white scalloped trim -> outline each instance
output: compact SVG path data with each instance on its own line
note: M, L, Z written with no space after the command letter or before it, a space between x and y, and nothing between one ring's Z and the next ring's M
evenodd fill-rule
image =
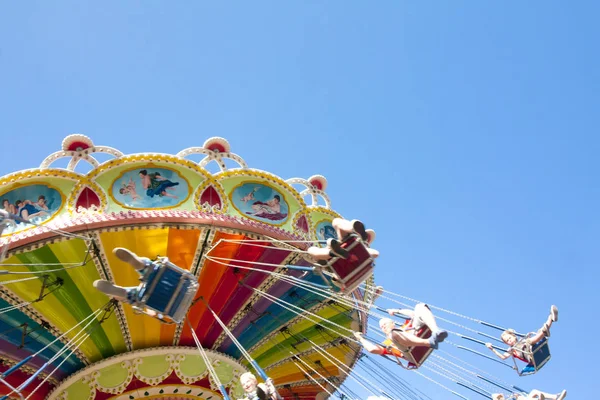
M48 396L48 400L66 399L67 389L76 382L80 380L99 391L115 395L123 393L132 380L134 376L149 385L157 386L174 371L181 380L190 383L197 381L190 381L195 377L188 377L182 374L179 365L187 355L198 356L198 349L190 347L161 347L134 351L115 356L102 360L75 373L59 384ZM160 377L148 378L139 373L138 367L144 358L151 356L165 356L165 360L169 362L169 369ZM122 367L127 369L128 373L127 378L119 386L110 388L104 387L98 382L102 369L116 364L120 362ZM211 350L205 349L212 365L218 366L222 362L232 367L234 377L228 382L220 382L227 388L234 385L235 379L248 370L230 356ZM210 381L212 389L218 392L218 387L211 377ZM206 375L202 374L200 379Z

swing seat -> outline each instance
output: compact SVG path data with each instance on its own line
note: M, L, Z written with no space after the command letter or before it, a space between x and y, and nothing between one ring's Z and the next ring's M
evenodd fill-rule
M394 346L392 340L386 339L383 343L390 348L387 353L387 354L395 356L398 364L403 368L409 370L418 369L423 364L433 351L433 349L425 346L414 346L406 349L406 351L402 352ZM417 337L427 339L431 336L431 331L426 325L414 333ZM402 363L401 359L405 359L406 363ZM407 324L402 327L406 328Z
M347 258L335 257L331 258L324 268L333 273L333 278L332 283L338 287L345 294L351 293L366 279L373 273L374 266L373 259L369 253L366 246L357 235L348 235L340 245L349 253Z
M433 349L425 346L415 346L408 349L404 354L404 358L408 361L408 365L405 369L417 369L423 364L433 351ZM423 327L414 333L418 338L428 339L431 335L431 330L426 326Z
M171 322L169 319L176 323L181 323L184 319L193 301L199 286L196 277L188 271L179 267L171 263L166 257L162 257L146 268L143 275L140 279L142 281L138 288L134 306L139 309L150 309L160 314L159 318L165 322Z
M531 361L519 372L519 376L523 376L535 374L538 371L550 360L551 356L550 352L547 338L544 338L532 346L529 353ZM516 365L516 359L515 362Z

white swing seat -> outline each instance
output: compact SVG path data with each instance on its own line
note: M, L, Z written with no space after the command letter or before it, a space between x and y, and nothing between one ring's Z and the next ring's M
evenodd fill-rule
M146 268L143 275L140 279L142 281L137 290L137 293L133 302L134 307L140 310L150 309L159 314L159 319L165 322L170 322L181 323L184 319L193 301L198 289L199 285L195 276L188 271L179 267L172 263L165 257L161 257Z
M346 259L339 257L332 257L327 263L324 268L328 269L333 275L332 283L338 287L345 294L351 293L365 280L372 275L374 268L374 260L369 253L367 248L357 235L348 235L341 243L341 247L348 251L348 256Z

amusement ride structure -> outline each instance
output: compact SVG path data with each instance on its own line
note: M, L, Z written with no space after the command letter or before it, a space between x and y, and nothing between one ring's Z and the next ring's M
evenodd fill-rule
M397 370L393 375L374 355L365 354L354 332L366 334L370 320L384 316L386 310L373 304L379 297L408 308L418 302L374 286L374 260L369 244L375 237L351 235L341 242L350 257L332 254L332 259L318 262L308 254L311 246L325 249L337 235L332 221L340 217L331 207L325 177L283 179L273 174L249 167L224 138L210 138L202 146L185 149L177 154L124 154L111 147L97 146L85 135L70 135L62 142L62 149L48 156L38 168L13 173L0 179L0 399L64 400L205 399L244 398L240 377L247 372L272 383L281 399L357 398L347 381L381 398L425 399L430 398L395 375L404 371L396 365L419 372L425 367L473 393L488 397L494 391L525 392L484 372L475 372L455 355L440 356L424 347L388 358ZM535 373L550 359L547 342L544 347L527 349L535 360L529 370L517 370L521 375ZM455 334L471 342L486 344L470 336L484 334L464 325L440 318L464 332ZM106 296L98 282L128 288L125 297ZM151 261L139 268L130 266L125 251ZM468 322L498 329L502 328L466 316ZM464 399L468 397L436 381L439 386ZM68 159L66 168L55 167L57 160ZM489 358L477 351L457 344L453 346ZM111 159L98 162L100 152ZM432 333L423 331L418 334L428 339ZM374 322L370 328L382 337ZM362 363L370 364L369 368L356 369Z

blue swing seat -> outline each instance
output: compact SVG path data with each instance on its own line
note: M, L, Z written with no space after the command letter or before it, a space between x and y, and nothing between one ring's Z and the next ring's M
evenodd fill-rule
M172 263L165 257L161 257L148 266L144 271L140 279L141 283L138 287L133 299L130 299L135 308L143 310L145 308L153 310L160 314L159 318L165 322L170 322L168 319L180 324L184 319L193 301L199 286L196 277L188 271L179 267Z
M548 338L544 338L535 344L531 347L530 352L527 352L531 361L519 372L519 376L525 376L534 374L538 371L550 360L551 356L548 343ZM515 361L515 367L516 365L516 359Z

